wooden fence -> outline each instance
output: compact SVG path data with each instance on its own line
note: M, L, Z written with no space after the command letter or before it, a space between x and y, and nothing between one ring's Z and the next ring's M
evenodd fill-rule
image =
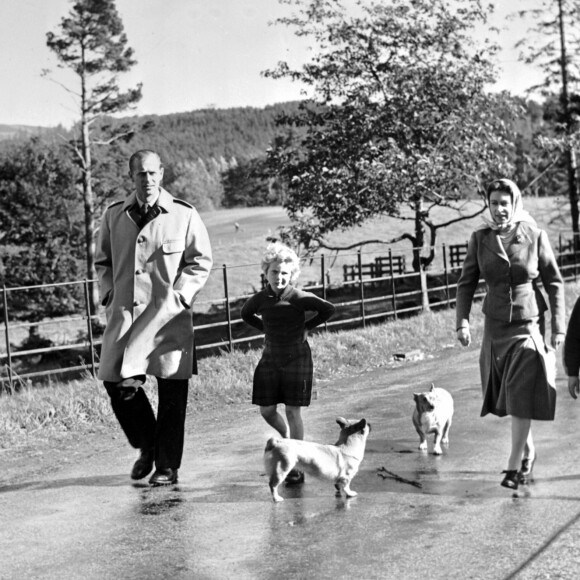
M90 313L89 305L90 279L67 283L17 287L0 289L2 294L3 326L5 349L0 351L0 385L8 383L11 389L17 381L74 372L84 372L96 377L98 365L98 352L101 342L92 331L102 320L102 314ZM448 308L455 304L456 283L460 270L458 262L459 248L464 246L442 246L442 269L424 274L404 272L404 260L394 259L390 251L386 259L380 259L380 268L364 269L361 252L357 252L357 263L349 273L349 279L340 284L327 284L325 255L320 256L320 282L303 287L333 302L337 308L337 314L324 328L351 328L414 314L426 309ZM13 292L22 292L40 288L53 288L57 286L82 286L84 297L84 311L75 316L59 318L58 324L63 325L72 321L86 326L86 338L74 342L41 348L19 349L11 344L11 338L15 330L54 323L54 321L26 322L11 322L7 296ZM223 298L213 298L211 313L194 316L197 347L201 354L222 349L231 351L237 346L246 346L264 337L243 323L239 313L242 305L250 295L232 296L228 286L228 266L213 269L213 276L221 274L223 282ZM86 360L79 364L19 373L14 362L27 358L60 351L76 352ZM560 239L558 257L564 279L576 279L580 268L580 253ZM481 284L475 298L484 296Z

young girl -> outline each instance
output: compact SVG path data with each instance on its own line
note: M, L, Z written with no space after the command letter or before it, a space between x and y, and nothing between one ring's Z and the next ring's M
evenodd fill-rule
M307 341L308 331L328 320L335 311L335 306L311 293L297 289L293 285L300 273L298 256L292 249L280 243L273 243L267 247L261 266L267 282L266 288L249 299L242 308L241 315L244 321L265 333L265 344L263 353L254 373L252 403L260 406L260 412L264 419L285 438L304 439L304 430L300 407L310 405L313 377L313 365L310 347ZM287 483L303 483L304 473L292 470L286 479ZM277 404L284 403L288 426L277 410ZM314 316L307 319L306 312L315 312Z

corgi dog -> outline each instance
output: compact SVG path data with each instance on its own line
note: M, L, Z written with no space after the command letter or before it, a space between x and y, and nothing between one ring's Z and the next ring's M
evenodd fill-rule
M454 403L451 394L446 390L442 388L436 388L432 382L430 391L413 394L415 405L415 409L413 413L412 420L420 439L419 449L425 452L428 448L427 439L427 434L434 433L434 439L433 454L438 455L442 454L442 443L447 445L449 442L449 430L451 426L454 410Z
M333 445L322 444L300 440L271 437L267 442L264 454L264 462L266 473L269 477L269 485L274 503L284 501L278 492L278 486L283 482L290 471L294 469L302 470L311 475L333 480L336 490L336 495L340 496L343 489L347 498L355 497L357 493L350 488L351 481L358 471L361 462L364 456L366 442L372 426L363 418L357 421L347 420L339 416L336 421L340 427L339 440Z

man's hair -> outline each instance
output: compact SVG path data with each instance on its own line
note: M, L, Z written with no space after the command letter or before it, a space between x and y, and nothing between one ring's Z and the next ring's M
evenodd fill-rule
M139 150L132 154L129 160L129 170L132 174L134 162L138 159L142 159L151 155L156 157L159 161L160 168L164 166L163 165L159 154L152 150L145 149Z
M268 245L261 261L261 267L264 274L266 274L270 265L275 262L284 263L288 263L292 265L291 282L294 282L298 277L300 273L299 259L294 250L279 242L275 242Z

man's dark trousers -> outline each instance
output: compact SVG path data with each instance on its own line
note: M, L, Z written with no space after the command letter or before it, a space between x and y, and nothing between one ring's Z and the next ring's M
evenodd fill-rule
M184 433L189 381L181 380L157 378L159 399L157 420L144 390L140 386L131 398L125 399L121 390L115 382L104 381L104 385L110 397L113 410L129 442L135 448L145 450L155 448L155 465L157 469L178 469L181 465L184 443Z

